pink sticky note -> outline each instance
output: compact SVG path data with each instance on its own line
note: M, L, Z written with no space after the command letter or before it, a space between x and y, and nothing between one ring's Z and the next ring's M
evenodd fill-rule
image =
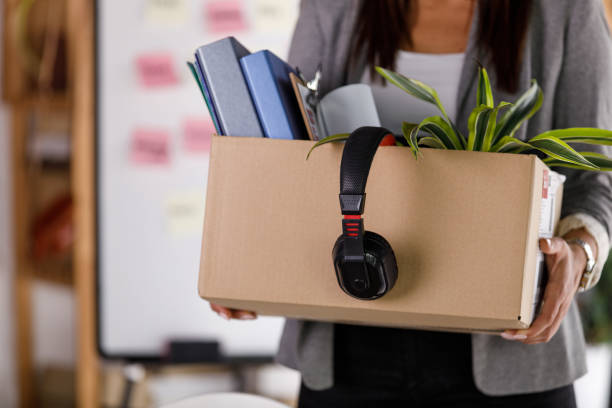
M166 53L160 53L156 54L147 54L137 57L136 62L136 66L141 84L145 87L154 87L174 85L178 82L178 77L176 74L173 63L173 59L171 55Z
M130 152L130 160L135 163L140 164L168 165L169 161L169 136L168 132L162 130L144 129L136 129L131 133Z
M183 126L183 143L186 150L194 152L206 152L210 151L211 135L216 133L214 125L210 118L189 118L184 121Z
M215 0L213 1L209 1L206 5L205 13L206 21L209 31L215 33L223 33L239 31L247 29L247 26L244 9L244 5L243 1L237 0Z

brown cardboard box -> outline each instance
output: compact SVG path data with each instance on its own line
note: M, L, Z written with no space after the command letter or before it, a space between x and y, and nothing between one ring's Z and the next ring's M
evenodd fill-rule
M371 301L357 300L346 295L337 283L331 256L332 248L341 231L341 215L339 205L339 167L343 144L329 144L317 148L307 162L306 155L313 142L215 136L212 141L199 285L199 293L203 298L225 306L256 311L261 314L341 322L472 331L487 331L527 327L532 320L538 249L538 230L546 167L536 156L425 149L416 161L407 147L380 147L375 157L368 182L364 220L366 229L382 234L391 244L397 257L399 276L395 287L382 298ZM552 220L558 221L562 191L558 191Z

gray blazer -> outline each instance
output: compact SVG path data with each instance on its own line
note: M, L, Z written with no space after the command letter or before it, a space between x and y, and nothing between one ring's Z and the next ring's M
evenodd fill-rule
M536 78L544 91L545 99L541 110L521 130L517 137L524 138L554 128L592 126L612 129L612 48L601 0L536 0L527 45L524 50L519 90L527 90L531 78ZM473 379L480 390L488 395L503 395L544 391L569 384L585 373L585 342L575 301L556 335L547 344L529 345L505 340L495 335L472 334ZM307 77L312 77L319 62L323 64L322 89L323 94L344 84L358 81L365 68L364 63L349 65L347 59L354 24L360 0L302 0L300 14L291 46L289 61L300 68ZM287 319L277 358L278 362L301 371L304 384L313 389L324 389L333 385L333 324ZM612 225L612 176L607 173L586 172L563 169L567 178L562 216L581 212L592 216L605 226L609 235ZM476 101L476 60L489 67L487 56L476 48L473 22L459 90L457 120L459 128L466 129L469 114ZM495 100L513 101L518 97L494 89ZM606 147L578 146L579 150L584 148L610 154ZM489 71L494 86L496 82L494 69Z

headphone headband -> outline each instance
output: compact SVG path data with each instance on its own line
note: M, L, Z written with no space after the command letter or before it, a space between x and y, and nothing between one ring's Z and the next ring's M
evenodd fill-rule
M363 213L365 199L365 190L368 176L374 156L380 143L385 136L391 133L389 130L379 127L362 127L352 132L345 144L341 161L340 180L340 201L342 214L347 215L359 215Z
M336 242L332 253L337 279L342 289L348 294L359 299L375 299L381 297L393 287L397 278L397 263L391 246L382 236L364 229L364 221L361 217L364 207L366 182L374 156L383 138L391 132L381 127L361 127L350 135L344 147L341 163L340 178L340 203L343 216L342 224L343 232Z

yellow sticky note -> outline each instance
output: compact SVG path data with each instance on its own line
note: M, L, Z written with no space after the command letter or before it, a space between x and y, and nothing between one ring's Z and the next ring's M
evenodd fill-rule
M186 0L147 0L145 8L145 17L147 21L154 24L167 25L177 25L182 24L186 21L188 13Z
M204 216L205 196L204 191L194 190L192 191L180 192L170 195L166 200L166 224L168 232L173 236L178 237L201 234Z
M293 28L297 19L298 11L298 2L293 0L257 0L254 5L255 27L257 31L272 31L285 32L289 33Z

